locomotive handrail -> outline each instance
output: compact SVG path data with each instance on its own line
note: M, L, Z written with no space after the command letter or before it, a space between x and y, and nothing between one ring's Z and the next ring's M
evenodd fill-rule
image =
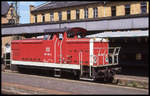
M103 57L102 61L103 59L103 63L102 66L113 65L117 65L118 63L118 56L120 51L120 47L114 47L104 48L106 47L100 48L97 47L93 49L98 49L99 50L98 54L98 56L104 56ZM111 64L109 59L109 62L108 60L109 64L104 65L104 57L108 55L106 55L106 50L108 50L109 49L108 57L109 55L110 57L108 58L111 58ZM103 53L104 54L99 54L102 52L100 50L104 49L105 49ZM99 60L99 59L97 56L96 60L97 63L98 61L97 60ZM110 50L114 50L111 52L110 54ZM95 53L94 57L96 55ZM98 63L97 65L99 65ZM115 59L115 57L116 57L116 58Z
M110 55L110 53L108 54L112 59L112 64L117 64L118 64L118 56L120 51L120 47L114 47L113 46L114 50ZM116 55L116 61L117 59L116 63L115 62L115 57ZM117 50L118 48L118 52Z
M83 69L82 62L82 51L80 51L79 54L79 61L80 67L81 73L80 71L80 76L82 76L83 72L82 67Z

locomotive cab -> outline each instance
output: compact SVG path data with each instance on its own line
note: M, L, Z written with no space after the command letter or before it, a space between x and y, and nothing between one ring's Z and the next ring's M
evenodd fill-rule
M63 32L59 30L60 31L49 32L49 29L46 30L45 32L46 32L43 38L43 40L52 40L54 38L58 38L59 40L66 39L66 38L69 39L77 39L84 38L86 35L86 30L82 28L77 28L79 27L75 28L69 28L63 31ZM48 32L50 33L47 33Z
M69 30L68 30L67 34L67 38L72 38L77 39L84 38L86 35L86 30L82 28L73 28Z
M53 40L55 38L59 38L57 39L61 40L65 37L63 37L63 33L48 33L50 34L45 34L43 38L43 40Z

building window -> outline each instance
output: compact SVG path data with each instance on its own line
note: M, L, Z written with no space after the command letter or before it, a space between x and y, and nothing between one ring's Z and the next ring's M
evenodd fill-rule
M54 21L54 13L52 12L50 12L50 21Z
M142 54L140 53L136 53L136 60L142 60Z
M75 37L75 33L73 32L68 32L67 34L67 38L74 38Z
M8 22L10 24L15 24L15 20L13 19L9 19Z
M34 16L35 22L36 24L37 22L37 15Z
M45 22L45 16L46 15L42 14L42 22Z
M76 11L76 19L78 20L79 19L79 15L80 15L78 8Z
M70 20L70 10L67 10L67 20Z
M13 11L13 9L11 9L11 16L13 17L14 16Z
M93 12L94 18L97 18L98 16L98 11L97 7L92 9L95 10Z
M62 19L62 14L59 10L58 14L59 16L59 21L63 20Z
M88 8L85 8L84 11L84 18L87 19L88 17Z
M147 3L145 2L141 2L141 13L146 13L147 11Z
M111 6L111 16L116 16L116 6Z
M130 15L130 4L126 4L128 5L125 5L125 15Z

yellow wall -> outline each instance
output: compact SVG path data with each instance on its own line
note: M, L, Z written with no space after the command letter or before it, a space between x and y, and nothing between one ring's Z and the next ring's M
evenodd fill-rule
M124 11L125 7L124 5L119 5L117 6L116 7L117 12L116 10L116 16L121 16L125 15L125 9Z
M59 20L58 13L59 12L54 12L54 21L58 21Z
M45 22L49 22L50 20L50 13L45 13Z
M76 18L76 10L71 10L71 20L75 20Z
M67 20L67 12L66 11L62 11L62 20Z
M106 6L105 8L105 12L104 17L112 16L111 15L111 7L110 6Z
M98 17L104 17L104 6L98 6Z
M82 9L84 8L80 9L80 19L84 19L84 9Z
M31 12L35 7L32 5L30 5L30 23L34 23L35 22L34 18L35 20L34 15L35 14L31 14Z
M40 22L42 22L42 16L43 15L39 14L37 16L37 20L38 24Z
M88 8L88 18L93 18L93 8Z
M35 22L34 18L35 20L34 15L30 14L30 23L34 23Z
M4 24L8 23L8 19L5 17L1 17L1 23Z
M131 9L130 13L133 14L140 14L141 12L141 8L139 7L141 7L140 3L135 3L137 4L131 4Z

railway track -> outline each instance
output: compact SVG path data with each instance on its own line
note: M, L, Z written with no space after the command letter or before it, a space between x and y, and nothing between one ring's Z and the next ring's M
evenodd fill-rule
M7 82L3 82L2 85L2 93L5 94L72 94L68 92L61 92L56 90L44 89L46 88L41 88L30 86L20 84Z
M12 91L12 95L13 93L18 94L148 94L148 90L142 89L133 88L129 87L117 86L116 85L104 84L95 82L85 81L74 80L70 79L62 78L49 77L41 76L26 74L14 73L6 72L2 72L2 92L6 93ZM117 90L119 91L116 91Z

